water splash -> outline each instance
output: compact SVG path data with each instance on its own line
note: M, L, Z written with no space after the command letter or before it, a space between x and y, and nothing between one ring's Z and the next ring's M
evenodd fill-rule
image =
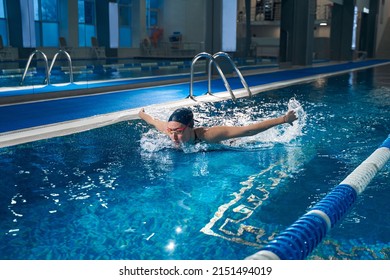
M294 97L289 100L287 107L288 107L288 111L293 110L298 118L293 124L292 126L288 126L284 132L281 138L283 143L284 142L286 143L290 142L298 137L304 135L303 131L305 126L306 126L307 115L300 103Z
M140 143L141 151L146 152L152 153L167 149L175 148L175 146L171 140L166 136L154 129L150 129L148 132L144 133L141 137Z
M295 110L298 120L294 122L293 126L287 125L278 126L253 136L233 139L223 141L219 144L197 143L195 145L189 144L182 144L179 148L186 153L193 153L205 151L224 149L242 149L247 150L268 149L277 144L289 144L303 134L303 130L306 125L306 121L307 115L300 103L294 97L289 100L287 106L287 110ZM281 110L281 106L277 104L253 102L249 100L241 103L238 108L236 104L224 103L204 103L193 108L196 121L196 126L203 126L207 127L220 125L235 126L243 126L285 114L285 110ZM142 152L153 153L168 149L177 149L170 139L154 129L151 129L142 135L140 143ZM170 112L152 111L153 116L160 119L166 119ZM279 108L272 108L277 105Z
M289 100L287 107L287 111L294 110L298 118L291 127L290 125L277 126L256 135L249 137L239 138L223 142L224 144L232 148L247 149L267 149L272 147L277 144L282 144L287 145L291 143L291 142L304 134L304 128L306 124L307 115L300 103L294 97ZM250 113L259 108L257 106L252 108L242 108L242 112L248 112ZM262 119L264 120L273 117L273 115L281 115L285 112L275 111L269 116ZM247 120L243 123L241 118L237 120L240 125L247 125L254 122ZM260 122L261 120L255 120Z

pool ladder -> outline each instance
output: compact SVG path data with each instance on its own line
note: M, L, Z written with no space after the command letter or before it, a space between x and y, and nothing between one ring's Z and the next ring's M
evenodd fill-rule
M48 85L50 84L50 77L52 69L57 58L59 54L63 53L66 56L69 63L70 73L69 71L70 83L73 83L73 72L72 61L70 56L69 53L64 50L60 50L55 54L49 68L49 65L47 57L45 53L39 50L34 50L30 55L27 62L20 84L22 86L28 70L30 66L32 60L35 55L39 54L43 57L45 64L45 78L44 83Z
M191 63L190 82L190 92L188 98L195 100L193 93L194 68L195 63L201 58L205 58L209 59L208 70L208 90L207 94L212 94L211 87L211 69L213 64L216 68L224 83L225 87L231 96L232 100L237 100L222 70L216 60L219 57L223 57L227 59L239 77L242 84L247 91L250 98L252 95L251 91L246 82L243 76L231 58L227 53L223 52L218 52L213 55L206 52L201 52L194 57Z

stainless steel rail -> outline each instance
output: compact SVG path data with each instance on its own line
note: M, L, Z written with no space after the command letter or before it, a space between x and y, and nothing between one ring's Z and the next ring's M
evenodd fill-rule
M223 57L227 59L230 63L233 68L239 77L242 84L247 91L248 92L248 96L251 97L252 95L251 91L246 82L242 74L235 64L232 59L227 53L223 52L218 52L213 55L214 60L215 59L217 59L217 57ZM209 66L209 84L212 84L211 83L211 66L212 62L210 59ZM211 92L210 86L211 87L210 85L209 85L209 92Z
M47 55L46 57L45 53L39 50L36 50L32 52L29 57L21 80L20 85L23 85L24 80L30 65L33 58L36 54L40 54L43 58L45 62L45 77L46 75L45 82L50 85L49 69Z
M193 86L194 66L197 61L201 58L205 58L209 60L208 69L208 90L207 94L212 94L211 85L211 81L212 65L215 66L219 74L223 80L225 87L230 94L232 98L235 102L236 98L227 80L216 59L219 57L223 57L227 59L239 77L243 86L247 91L250 98L252 95L251 91L244 78L242 74L237 67L231 58L227 53L223 52L218 52L213 55L206 52L201 52L194 57L191 63L190 82L190 92L188 98L195 100L193 93Z
M212 55L206 52L201 52L194 57L191 64L190 81L190 92L188 98L195 100L194 96L193 95L193 85L194 67L195 63L201 58L206 58L213 62L219 74L223 80L225 87L229 92L233 100L235 100L236 99L226 78L218 64ZM210 88L210 83L211 76L209 72L209 92L211 95Z
M52 75L51 74L52 69L57 58L59 54L63 53L66 56L69 63L69 68L70 70L69 75L70 83L73 83L73 70L71 57L68 52L67 52L64 50L59 50L54 56L49 68L48 72L48 76Z

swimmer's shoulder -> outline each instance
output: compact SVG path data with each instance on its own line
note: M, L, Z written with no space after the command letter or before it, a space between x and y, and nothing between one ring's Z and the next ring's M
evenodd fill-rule
M210 143L215 143L219 142L219 141L215 139L215 135L214 131L216 127L200 127L194 129L195 135L195 141L204 141Z
M196 127L198 128L194 128L195 140L195 142L204 141L206 141L205 137L205 133L207 130L207 128L203 127Z

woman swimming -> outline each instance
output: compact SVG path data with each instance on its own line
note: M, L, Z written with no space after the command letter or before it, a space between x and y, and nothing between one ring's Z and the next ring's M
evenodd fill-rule
M143 120L154 127L161 132L167 134L176 145L179 145L183 143L195 143L200 141L204 141L210 143L215 143L234 138L252 136L269 129L275 126L287 123L293 126L293 122L297 119L296 113L292 110L288 111L285 115L278 117L243 126L222 126L202 127L194 128L194 121L193 112L187 108L179 108L173 112L167 121L164 121L157 119L146 113L144 109L140 110L138 115Z

